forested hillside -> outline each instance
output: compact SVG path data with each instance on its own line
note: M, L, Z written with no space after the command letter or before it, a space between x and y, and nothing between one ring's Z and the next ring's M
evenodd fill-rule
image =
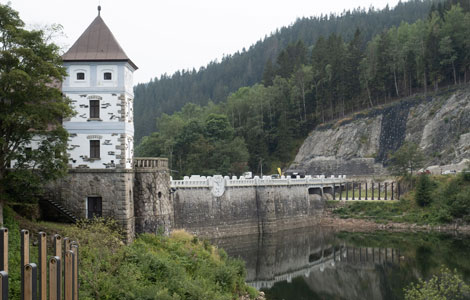
M353 38L357 28L361 33L361 48L373 37L387 28L399 25L402 21L411 23L428 15L433 0L415 0L399 4L392 9L386 8L382 10L368 9L359 9L344 12L340 15L327 15L298 19L290 26L281 28L271 35L259 41L248 49L224 57L221 62L214 61L199 69L177 71L174 75L164 75L146 84L140 84L135 87L135 122L135 139L138 143L142 137L148 135L156 130L155 119L163 113L170 114L182 108L188 102L204 105L211 101L218 103L225 100L229 94L244 86L251 86L261 81L266 62L271 61L275 64L276 59L281 50L301 39L308 50L321 36L326 37L334 33L347 42Z
M320 36L311 50L301 41L291 43L279 53L272 64L267 63L261 84L241 88L229 96L226 101L201 106L189 103L178 112L172 115L163 114L157 121L158 131L143 140L136 150L137 154L143 156L169 156L171 168L178 171L178 175L199 174L203 175L218 174L239 174L247 169L257 172L272 172L278 167L286 167L293 158L299 146L313 127L328 120L346 117L349 113L378 106L403 97L437 90L439 86L467 84L470 65L470 19L469 6L445 4L432 7L425 17L412 23L402 22L398 27L394 26L375 35L364 47L364 37L358 28L353 37L346 43L341 36L334 33L324 37Z

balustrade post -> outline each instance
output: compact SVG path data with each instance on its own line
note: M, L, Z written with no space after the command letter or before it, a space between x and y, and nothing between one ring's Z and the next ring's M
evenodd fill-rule
M391 200L394 200L394 182L391 182Z
M379 181L378 184L378 200L381 200L381 185Z
M348 200L349 186L349 182L346 182L346 200Z
M359 182L359 200L361 200L361 196L362 184L363 183Z
M339 188L340 189L339 196L339 200L343 200L342 199L343 186L342 183L340 183Z

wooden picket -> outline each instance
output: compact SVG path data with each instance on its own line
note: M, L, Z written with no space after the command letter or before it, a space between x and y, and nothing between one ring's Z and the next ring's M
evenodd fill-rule
M30 235L28 230L21 230L21 300L78 300L79 280L78 264L79 246L78 242L66 238L62 239L60 235L53 235L54 254L47 260L47 235L43 232L39 232L38 239L38 264L30 262ZM9 286L8 279L8 229L0 227L0 300L8 300L8 290ZM47 266L49 266L49 286L47 283ZM64 291L62 294L62 284L64 284ZM64 255L62 255L62 249L64 249ZM60 263L64 257L64 263ZM49 299L47 297L49 290Z

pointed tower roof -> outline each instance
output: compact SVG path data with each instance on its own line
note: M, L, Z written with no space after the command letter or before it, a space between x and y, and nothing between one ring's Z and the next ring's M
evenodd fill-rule
M62 57L63 61L127 61L135 69L139 69L130 59L126 54L117 41L108 27L104 22L99 14L73 45Z

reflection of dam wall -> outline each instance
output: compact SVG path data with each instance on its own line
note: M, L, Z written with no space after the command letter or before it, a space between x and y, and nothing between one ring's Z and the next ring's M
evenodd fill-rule
M335 239L332 232L318 227L299 230L291 230L261 237L255 236L247 236L236 238L214 240L219 246L226 249L229 255L242 258L246 263L248 284L260 289L272 288L276 283L289 282L300 275L312 291L319 292L323 295L340 295L339 299L383 299L389 285L387 278L384 274L386 269L397 265L400 260L400 253L393 249L365 248L356 248L347 246Z
M333 240L333 236L329 232L325 234L323 230L319 227L313 228L305 228L261 236L255 235L250 235L231 238L219 239L214 241L218 246L226 249L229 255L233 257L241 257L246 263L247 275L246 282L265 281L271 281L276 277L295 272L303 269L309 265L309 258L311 253L321 253L323 249L323 245L327 245Z

